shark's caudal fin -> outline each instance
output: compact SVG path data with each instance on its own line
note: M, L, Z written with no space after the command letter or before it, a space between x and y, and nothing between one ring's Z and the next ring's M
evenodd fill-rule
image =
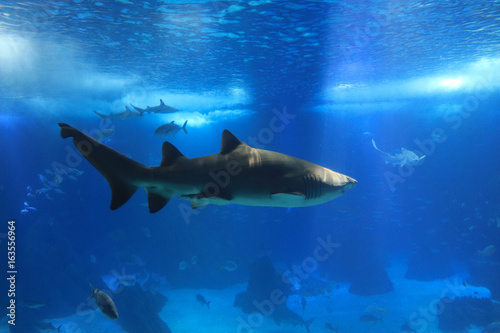
M304 325L308 333L310 333L310 326L315 319L317 317L312 317L314 318L309 319L311 320L305 321Z
M76 147L80 152L106 179L111 187L112 197L110 208L114 210L120 207L129 200L140 186L134 185L134 180L146 179L149 171L147 167L125 156L72 127L63 123L59 123L62 138L72 137Z
M188 120L186 120L182 128L187 135L188 133L186 129L186 127Z

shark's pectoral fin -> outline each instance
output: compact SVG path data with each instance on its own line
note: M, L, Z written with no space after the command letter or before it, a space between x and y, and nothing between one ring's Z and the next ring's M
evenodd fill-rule
M151 193L149 189L146 189L148 197L148 201L149 209L150 213L155 213L162 209L169 201L170 199L160 195L152 192Z
M107 179L109 183L112 192L112 196L110 208L111 210L115 210L119 208L129 200L136 191L137 191L138 187L127 182L123 181L117 177L108 177Z

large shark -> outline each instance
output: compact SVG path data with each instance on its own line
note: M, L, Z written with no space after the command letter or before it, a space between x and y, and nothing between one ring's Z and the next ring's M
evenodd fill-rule
M401 148L401 152L394 155L389 154L379 149L376 145L374 140L372 138L372 143L374 147L381 155L386 164L391 164L394 166L415 165L419 163L423 159L427 156L425 155L420 157L412 151L408 150L404 148Z
M152 107L148 106L145 109L137 107L131 104L131 106L135 109L142 115L146 112L151 113L173 113L180 110L173 107L166 105L160 98L160 105Z
M229 130L224 130L222 136L222 145L220 153L196 158L187 158L169 142L164 142L162 151L163 155L160 166L149 168L125 156L74 128L66 124L60 123L62 138L72 137L76 148L106 178L111 188L112 196L110 209L114 210L120 207L128 201L138 188L144 187L147 192L150 213L155 213L164 207L172 197L176 196L191 201L192 209L211 204L221 205L236 204L252 206L297 207L311 206L324 203L343 195L345 190L352 188L358 183L355 179L304 160L279 153L250 147L239 140Z

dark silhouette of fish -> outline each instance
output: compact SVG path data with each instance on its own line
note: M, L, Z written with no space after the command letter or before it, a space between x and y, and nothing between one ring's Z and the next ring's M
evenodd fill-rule
M301 159L275 152L250 147L242 142L227 130L223 130L221 153L195 158L188 158L169 142L163 143L163 157L160 166L149 168L125 156L68 125L60 123L62 138L72 137L75 145L80 152L107 180L112 190L111 210L115 210L125 204L140 187L146 188L150 212L155 213L164 207L172 197L178 196L191 202L192 209L211 204L221 205L236 204L251 206L291 207L305 207L325 203L343 195L345 190L353 188L357 183L355 179Z
M154 107L147 106L147 108L145 109L137 107L131 104L131 106L139 112L141 116L146 112L151 113L172 113L180 110L173 107L166 105L160 98L160 104L157 106L152 106Z
M205 297L199 294L197 294L196 297L197 301L203 306L204 305L206 305L209 310L209 307L210 301L208 301L204 298Z
M307 299L306 301L305 297L302 297L301 302L302 310L304 313L307 303Z
M338 333L338 327L336 328L334 328L332 324L328 322L326 323L325 324L325 328L329 331L336 333Z
M171 122L163 125L157 128L154 132L155 135L166 138L169 137L175 137L176 134L182 130L187 134L186 125L188 121L186 120L183 126L182 127L174 123L174 121Z
M97 304L102 313L111 319L117 319L118 317L118 312L116 307L111 297L104 292L96 288L94 288L90 283L91 291L91 297L95 298Z

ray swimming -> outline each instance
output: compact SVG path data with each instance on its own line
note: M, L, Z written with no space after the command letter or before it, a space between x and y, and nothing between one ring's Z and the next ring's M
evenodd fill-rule
M352 188L358 183L355 179L304 160L276 152L253 148L242 142L228 130L222 132L222 146L219 153L195 158L188 158L169 142L164 142L162 150L162 160L159 167L147 167L127 157L70 126L59 122L62 138L73 137L73 142L82 155L105 177L111 188L112 196L110 208L114 210L126 203L139 188L144 187L147 193L150 213L155 213L162 209L172 198L177 196L191 202L192 208L197 208L210 204L220 205L235 204L252 206L291 207L303 207L321 204L342 196L345 190Z

